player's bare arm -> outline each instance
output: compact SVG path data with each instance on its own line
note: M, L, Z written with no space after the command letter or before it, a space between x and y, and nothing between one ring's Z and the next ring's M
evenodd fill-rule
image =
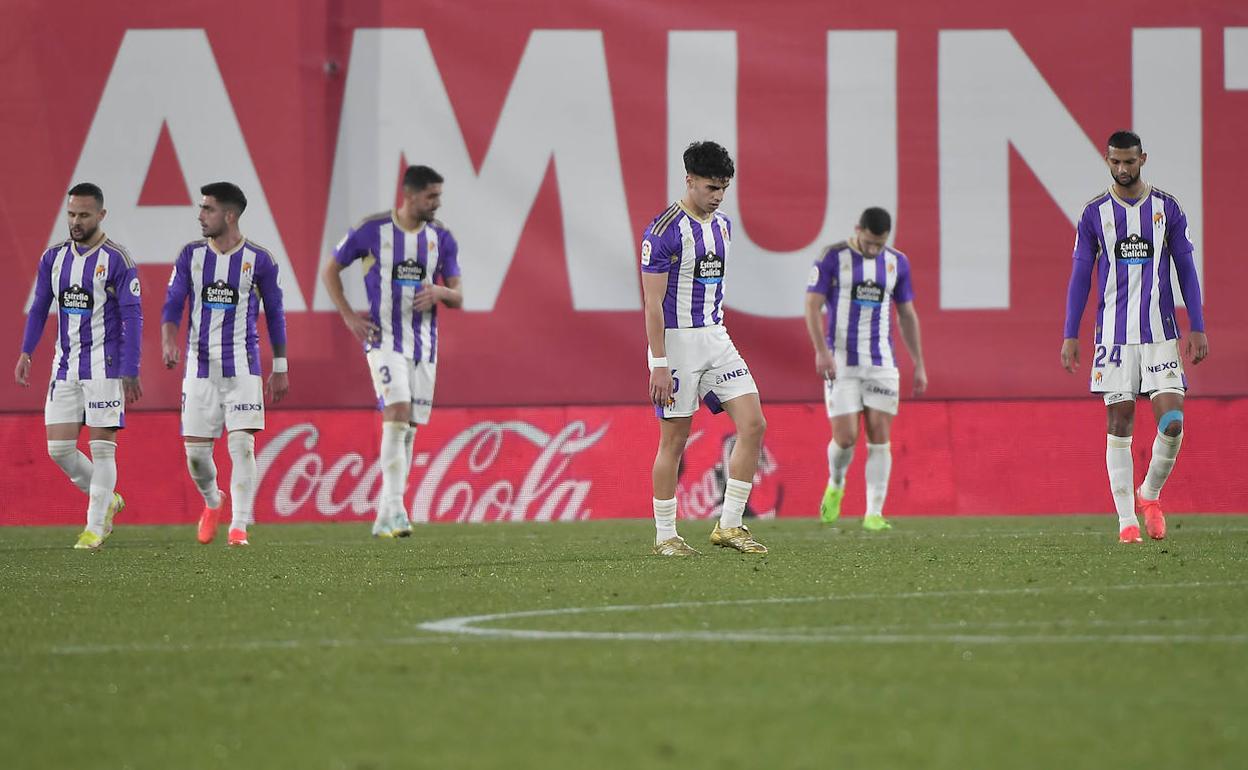
M19 356L15 369L15 381L23 387L29 387L29 378L32 361L31 356L23 352Z
M667 290L668 276L664 273L650 273L643 272L642 277L646 334L651 356L657 359L666 359L666 353L663 308L663 300ZM666 405L671 401L673 392L672 372L668 366L658 366L651 369L649 387L650 401L656 405Z
M162 349L162 360L166 369L171 369L178 365L180 360L180 347L177 340L178 325L170 322L164 322L161 327Z
M336 260L330 259L322 271L321 278L332 301L346 325L357 338L366 343L376 342L380 331L379 327L371 321L367 314L354 312L346 298L340 273L346 268Z
M821 294L813 292L806 292L805 299L805 320L808 334L815 351L815 368L818 375L827 381L835 378L836 374L834 358L831 351L827 345L823 327L824 323L822 313L826 298Z
M276 365L265 384L265 395L275 404L281 401L289 390L289 376L286 370L279 371ZM286 345L273 345L273 357L275 361L279 359L284 362L286 358Z
M1189 336L1186 345L1186 355L1193 365L1199 364L1208 357L1209 349L1207 335L1205 332L1198 332L1192 331Z
M901 336L914 364L914 396L920 396L925 392L928 382L921 345L920 324L918 314L913 302L897 303L896 308Z

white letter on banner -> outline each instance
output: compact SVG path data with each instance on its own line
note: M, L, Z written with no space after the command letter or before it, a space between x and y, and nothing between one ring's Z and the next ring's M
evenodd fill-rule
M1009 308L1010 246L1008 149L1013 145L1074 226L1088 198L1109 185L1101 137L1090 141L1013 37L1005 30L967 31L940 32L939 59L941 263L941 307L946 309ZM1180 198L1197 240L1203 218L1200 143L1202 116L1200 109L1200 43L1198 30L1135 30L1133 40L1134 123L1150 155L1145 176ZM1164 57L1165 66L1153 64Z
M399 159L432 166L446 177L444 203L438 217L448 223L460 245L466 283L465 306L467 310L491 310L495 305L538 190L553 160L561 205L566 258L574 308L578 310L633 310L641 308L635 253L639 234L631 233L601 31L533 31L517 71L479 174L474 167L424 30L417 29L357 29L348 70L322 250L325 259L353 223L367 214L392 208ZM345 280L353 306L365 306L361 280ZM319 281L312 306L317 310L334 309Z
M196 222L201 184L226 179L241 186L249 202L243 225L244 233L273 251L287 312L307 309L204 30L128 30L124 37L72 177L73 181L93 181L103 188L109 215L104 227L141 264L172 264L183 244L200 236ZM163 125L167 125L193 206L138 206L139 200ZM59 200L49 243L65 240L64 203Z
M897 201L896 32L886 31L840 31L827 33L827 197L819 235L807 247L791 252L772 252L751 241L735 195L730 193L721 209L733 220L733 245L725 300L730 307L763 317L800 317L801 305L796 302L819 248L846 238L864 207L879 204L895 214ZM669 32L668 79L668 146L669 190L676 200L685 194L682 154L689 142L703 138L717 141L738 159L736 33L719 31ZM749 184L749 160L738 165L737 185ZM758 173L772 173L763 162Z

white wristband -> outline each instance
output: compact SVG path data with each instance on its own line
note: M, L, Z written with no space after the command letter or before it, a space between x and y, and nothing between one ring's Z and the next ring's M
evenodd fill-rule
M650 366L652 369L657 368L669 368L668 358L664 357L659 358L652 358L650 361Z
M272 362L272 373L288 373L288 360L284 357L275 357Z

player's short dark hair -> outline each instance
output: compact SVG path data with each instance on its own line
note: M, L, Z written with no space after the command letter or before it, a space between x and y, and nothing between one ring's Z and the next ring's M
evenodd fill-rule
M1142 141L1139 135L1129 130L1120 130L1113 133L1109 138L1107 144L1109 148L1120 149L1125 150L1135 148L1139 148L1140 152L1143 153Z
M863 211L858 224L860 228L867 230L876 235L884 235L891 232L891 217L888 211L880 207L871 207Z
M735 174L735 165L727 150L716 142L709 141L696 141L690 144L683 153L683 160L686 173L710 179L732 179Z
M236 208L240 215L246 210L247 200L241 189L236 185L230 182L213 182L200 187L200 193L205 196L211 196L222 205Z
M418 192L433 184L442 184L445 180L440 174L430 167L422 165L412 165L405 170L403 178L403 187L414 192Z
M70 188L67 194L69 196L91 197L95 199L98 205L102 208L104 203L104 196L102 190L98 185L88 182L81 182Z

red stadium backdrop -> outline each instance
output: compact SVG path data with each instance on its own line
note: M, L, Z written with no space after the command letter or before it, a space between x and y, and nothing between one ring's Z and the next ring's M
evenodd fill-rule
M262 452L294 425L314 425L322 463L343 464L337 500L357 452L371 468L376 427L362 355L318 286L317 269L350 222L391 205L403 164L428 163L446 174L444 220L460 240L467 308L443 314L436 421L418 440L436 458L469 426L518 419L551 436L580 421L599 442L563 458L564 499L524 507L523 516L647 515L645 495L635 499L653 442L651 419L642 401L646 380L636 247L641 230L680 190L679 153L692 138L714 138L731 147L740 170L727 207L739 226L727 283L728 324L768 403L786 514L805 513L820 481L826 424L807 406L821 395L800 315L804 280L820 245L845 236L863 207L882 204L895 213L894 243L911 257L934 401L905 404L890 509L900 513L1105 509L1096 401L1056 402L1084 393L1086 370L1070 377L1057 364L1074 217L1108 179L1100 159L1102 140L1120 126L1138 129L1150 154L1145 176L1183 201L1198 245L1212 356L1188 373L1197 396L1248 396L1248 325L1234 307L1248 292L1248 269L1234 235L1248 162L1234 151L1248 122L1248 7L1236 0L1190 3L1048 2L1042 14L978 0L950 6L918 2L768 4L737 2L360 2L287 0L123 3L20 4L6 10L0 41L8 55L0 93L0 240L9 279L0 286L0 345L16 358L38 255L64 233L64 192L74 181L97 181L108 196L105 229L140 261L145 291L144 398L123 443L123 485L139 471L190 506L175 443L179 375L159 369L158 322L166 277L181 244L198 236L195 207L201 183L230 178L250 195L243 232L273 250L281 264L290 333L292 396L271 417ZM41 407L52 334L44 334L29 391L0 378L4 453L32 464L0 463L6 522L80 507L42 452ZM509 434L492 466L439 480L449 490L417 502L434 519L513 517L536 443ZM1196 402L1173 494L1204 510L1244 510L1244 498L1203 496L1183 470L1204 461L1228 473L1247 467L1223 427L1246 425L1240 401ZM290 474L288 447L266 474L260 517L317 518L332 510L294 494L288 514L276 485ZM152 498L148 521L173 516L174 498ZM701 452L723 439L719 422L706 424ZM41 503L15 509L17 493L33 489ZM932 464L948 468L940 487L926 483ZM415 494L433 466L413 471ZM1040 489L1044 472L1069 481ZM335 517L357 515L357 501Z

